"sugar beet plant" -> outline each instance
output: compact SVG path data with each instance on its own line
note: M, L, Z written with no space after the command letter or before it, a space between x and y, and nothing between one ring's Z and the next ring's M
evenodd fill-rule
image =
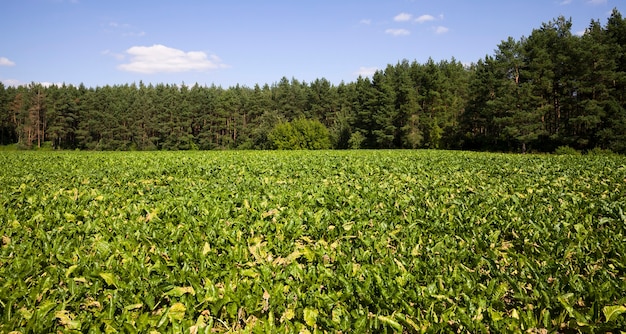
M170 152L150 153L7 152L0 154L0 237L0 333L82 332L346 332L602 332L626 327L626 159L622 157L512 155L435 151Z

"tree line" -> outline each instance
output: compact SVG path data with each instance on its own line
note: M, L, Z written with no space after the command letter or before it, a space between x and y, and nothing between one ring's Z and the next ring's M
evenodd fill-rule
M43 86L36 83L16 87L0 84L0 144L28 148L45 146L60 149L115 150L258 149L289 148L289 134L322 136L323 146L337 149L356 148L436 148L505 151L552 151L561 145L581 150L600 148L626 154L626 21L615 8L604 26L594 19L582 35L572 34L572 21L561 17L542 25L528 36L517 39L510 37L499 44L492 54L468 66L454 59L421 63L404 60L378 71L371 77L360 77L353 82L335 85L323 78L308 83L284 77L274 84L229 87L138 83L89 88L82 85Z

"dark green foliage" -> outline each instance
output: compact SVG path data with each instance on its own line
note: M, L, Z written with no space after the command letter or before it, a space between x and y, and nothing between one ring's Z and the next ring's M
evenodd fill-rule
M615 9L604 26L593 20L582 36L571 34L572 22L562 17L543 24L528 35L517 40L511 37L499 43L494 53L471 65L465 65L453 59L437 61L429 59L423 64L404 60L376 72L371 78L359 77L353 82L334 85L324 78L308 83L282 77L277 83L250 88L237 85L229 88L162 84L154 85L136 84L90 88L69 85L45 87L36 83L18 87L0 86L0 145L16 144L21 149L40 148L44 142L51 142L55 149L119 150L267 149L273 146L268 136L277 124L304 118L318 121L329 130L332 148L443 148L523 152L532 151L553 152L558 146L569 146L582 152L598 148L626 154L626 21Z

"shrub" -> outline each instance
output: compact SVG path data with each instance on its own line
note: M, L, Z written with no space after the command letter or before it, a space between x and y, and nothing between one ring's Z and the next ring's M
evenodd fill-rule
M608 149L604 149L597 147L587 151L588 156L589 155L594 156L612 156L616 155L612 150Z
M567 146L561 146L557 148L554 153L558 155L581 155L581 153L577 150L571 147Z
M289 150L306 149L310 150L325 149L329 149L331 146L330 134L327 128L320 122L316 120L298 119L291 122L277 124L268 135L271 144L274 149L283 150Z

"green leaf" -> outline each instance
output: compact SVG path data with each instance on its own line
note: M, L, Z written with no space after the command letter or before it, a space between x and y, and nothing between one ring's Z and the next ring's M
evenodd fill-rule
M57 303L53 300L46 300L41 303L37 309L37 314L39 317L43 317L49 312L57 306Z
M614 321L620 315L626 312L626 306L622 305L615 305L613 306L604 306L602 310L607 322Z
M138 304L133 304L125 306L124 309L128 311L129 310L141 309L143 306L143 304L141 303L136 303Z
M104 273L100 273L99 275L108 285L117 287L117 281L115 275L112 273L108 273L102 272Z
M380 315L376 317L378 318L378 320L382 322L382 323L390 326L399 332L402 332L403 328L403 326L396 321L390 318L385 316Z
M580 325L587 325L588 321L583 314L575 310L573 306L569 303L569 298L573 297L573 293L567 293L569 294L562 295L557 297L557 299L565 309L571 317L575 319L579 324Z

